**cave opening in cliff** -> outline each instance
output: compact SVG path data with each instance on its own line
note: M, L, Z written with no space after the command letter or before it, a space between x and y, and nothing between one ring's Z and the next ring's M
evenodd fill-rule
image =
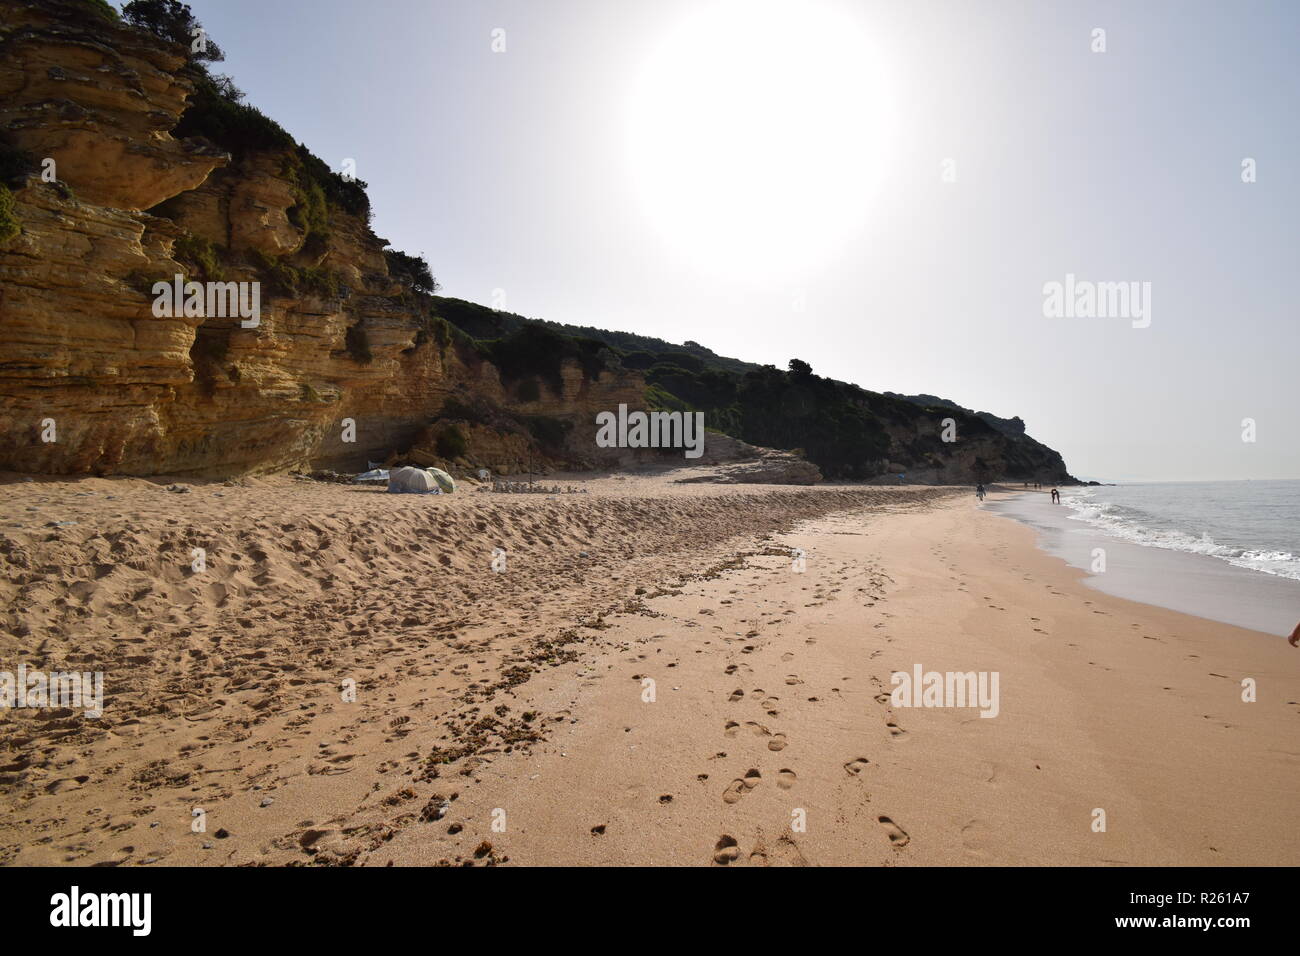
M359 321L346 329L344 340L345 352L353 360L360 364L369 364L373 359L373 354L370 347L366 330L363 322Z
M231 329L227 327L215 326L205 323L198 326L195 331L195 336L189 350L189 356L194 374L194 380L202 395L210 398L215 392L219 376L224 374L234 380L238 381L238 374L233 367L227 371L222 368L229 351Z

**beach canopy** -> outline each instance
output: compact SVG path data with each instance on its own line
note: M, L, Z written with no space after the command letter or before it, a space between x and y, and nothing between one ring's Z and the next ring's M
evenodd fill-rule
M419 494L440 493L439 485L434 476L424 469L412 467L400 467L389 471L387 491L391 493L414 493Z
M454 493L455 489L455 482L451 475L441 469L434 467L430 467L425 469L433 478L441 492L447 494Z

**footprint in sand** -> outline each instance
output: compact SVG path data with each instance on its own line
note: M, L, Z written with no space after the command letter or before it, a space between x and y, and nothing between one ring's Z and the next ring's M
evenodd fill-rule
M713 859L716 864L725 866L736 860L740 854L737 842L732 836L723 834L715 844Z
M735 702L742 699L744 697L744 693L742 689L737 689L732 692L728 698L730 702Z
M869 765L869 759L860 757L849 762L844 765L844 769L851 775L857 775Z
M781 789L790 789L794 786L797 779L797 774L791 769L785 768L778 771L777 776L777 786Z
M996 835L991 826L981 819L972 819L961 829L961 837L963 845L966 849L978 854L986 852L996 841Z
M727 721L724 727L724 734L728 737L733 737L735 736L740 725L735 721Z
M906 731L901 728L894 721L887 721L886 725L892 737L899 737L905 735Z
M786 735L778 733L773 736L771 740L768 741L767 746L770 751L777 752L784 750L787 745Z
M808 866L807 862L794 840L787 835L779 838L770 850L760 843L750 855L749 861L752 865L761 866ZM762 840L761 830L758 838Z
M910 836L893 822L888 816L880 816L877 821L885 830L890 842L894 847L899 848L907 845L910 841Z
M724 792L723 797L724 803L733 804L738 802L745 793L757 786L761 778L760 772L756 769L750 769L743 778L732 781Z

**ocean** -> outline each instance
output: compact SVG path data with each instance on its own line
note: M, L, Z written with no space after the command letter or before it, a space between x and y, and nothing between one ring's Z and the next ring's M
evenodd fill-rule
M1154 483L1065 489L1061 502L1074 511L1073 519L1092 525L1107 534L1141 545L1210 556L1243 568L1300 580L1300 480L1167 483Z
M1088 584L1105 592L1273 634L1288 634L1300 619L1300 480L1141 483L1062 489L1062 505L1052 506L1046 493L1027 493L986 506L1035 527L1042 548L1089 572ZM1097 548L1105 554L1099 563Z

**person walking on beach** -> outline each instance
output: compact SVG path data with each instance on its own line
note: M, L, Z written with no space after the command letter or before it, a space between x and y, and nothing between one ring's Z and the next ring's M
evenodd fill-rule
M1300 647L1300 623L1298 623L1288 639L1289 643L1293 646Z
M1052 503L1056 504L1060 504L1060 495L1058 489L1054 488L1051 491L1051 497Z
M977 484L976 492L978 501L983 501L985 494L985 488L982 482Z

